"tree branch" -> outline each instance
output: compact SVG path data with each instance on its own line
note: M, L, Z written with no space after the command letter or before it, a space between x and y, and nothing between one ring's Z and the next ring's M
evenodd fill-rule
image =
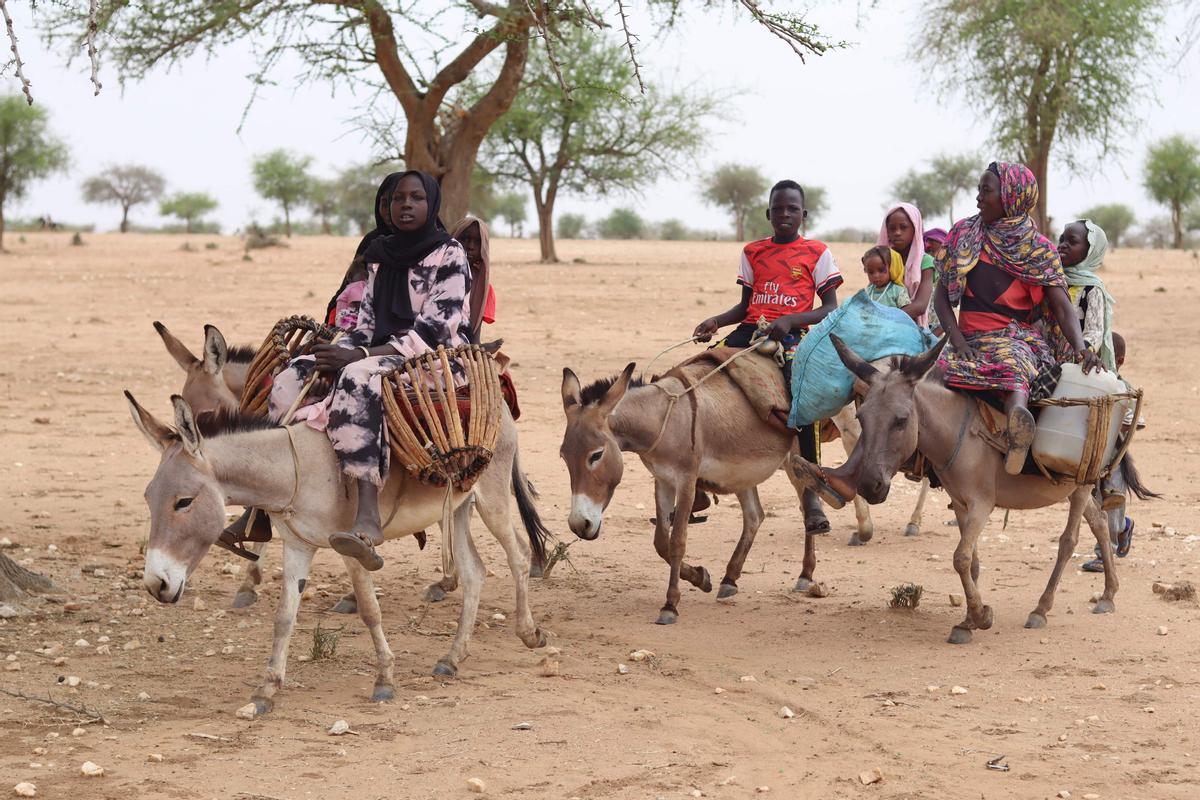
M99 77L99 62L98 51L95 45L95 37L98 30L97 18L98 14L98 0L89 0L89 9L86 38L87 50L91 66L91 73L90 78L94 88L94 96L98 96L102 87Z
M27 694L19 690L9 690L0 686L0 692L9 696L29 701L42 703L67 710L84 717L91 721L108 725L108 721L101 713L94 711L81 704L77 706L66 702L56 700L48 696L44 698L36 695Z
M637 81L640 93L645 94L645 87L641 73L641 68L636 56L635 41L638 37L629 29L627 12L625 8L623 0L617 0L617 6L620 17L626 45L629 54L634 76Z
M30 90L31 82L25 75L23 71L24 64L19 53L12 18L8 11L5 0L0 0L0 10L3 14L10 43L10 49L13 54L15 66L15 74L21 84L24 93L27 99L28 104L32 105L34 101Z

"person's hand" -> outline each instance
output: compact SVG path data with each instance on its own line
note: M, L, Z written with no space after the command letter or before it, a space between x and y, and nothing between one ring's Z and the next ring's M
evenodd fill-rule
M695 329L692 336L699 342L707 342L711 340L713 335L720 329L715 318L708 318L699 324Z
M775 341L781 341L791 332L792 328L791 323L787 321L786 317L780 317L771 323L764 331L764 336Z
M979 353L960 335L957 342L951 340L955 351L961 359L974 362L979 360Z
M336 374L348 365L364 358L362 350L356 348L351 349L329 344L317 344L312 349L312 354L315 358L315 365L318 372L329 374Z
M1084 374L1089 374L1093 369L1104 372L1105 368L1097 355L1090 347L1086 347L1082 352L1077 352L1076 359L1080 365Z

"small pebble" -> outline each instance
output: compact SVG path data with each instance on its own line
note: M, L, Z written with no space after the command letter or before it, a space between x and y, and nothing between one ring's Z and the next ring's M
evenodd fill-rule
M634 661L639 662L655 657L655 653L645 649L638 649L629 654L630 659Z
M82 648L90 647L90 643L85 639L80 638L74 642L74 646Z
M959 607L963 605L964 599L962 595L956 594L949 594L949 602L952 607Z
M1152 714L1155 713L1155 708L1151 706L1147 706L1142 709L1143 712Z
M720 687L716 687L714 690L714 694L718 695L723 694L725 690L724 689Z
M558 660L548 656L543 658L540 664L539 674L543 677L557 677L560 673L560 664Z
M486 791L486 784L481 778L471 778L466 781L468 789L471 793L481 794Z
M74 737L78 737L86 735L87 731L81 727L77 727L73 729L71 735Z
M82 681L78 676L72 676L69 676L63 681L66 686L74 688L79 686Z
M204 600L199 597L195 597L192 604L193 610L200 611L204 611L206 608L206 604Z
M506 620L506 616L502 613L498 612L492 615L492 618L494 621L501 622Z
M249 703L236 710L235 714L236 718L252 720L256 717L257 711L256 707L254 703Z
M1068 737L1068 735L1064 733L1058 737L1058 741L1063 742L1067 741Z
M83 775L89 777L99 777L104 775L104 768L90 761L85 761L81 766L80 770Z
M1098 690L1103 691L1107 689L1106 685L1102 683L1098 683L1092 686L1093 690Z
M131 651L139 648L142 646L139 640L133 639L126 642L122 645L122 649L126 651Z
M827 588L824 583L817 582L811 584L805 592L806 596L813 598L822 598L827 597L829 593Z
M690 794L693 798L698 798L703 796L703 792L698 789L693 789Z
M1096 793L1087 793L1082 796L1084 800L1100 800L1100 795Z
M956 695L964 695L968 693L967 689L961 686L956 685L951 688L951 694Z
M150 696L147 692L143 691L137 695L137 700L144 702L150 700Z
M163 758L162 754L156 753L151 753L147 755L147 760L153 762L162 762Z
M751 682L757 682L755 677L752 675L744 675L739 678L740 682L746 683Z
M1069 800L1072 796L1069 790L1062 790L1057 793L1057 797L1063 800Z
M618 674L625 675L629 673L629 668L626 664L620 663L617 666L617 670Z
M769 786L763 785L756 788L756 793L766 793L770 791Z
M778 713L781 718L786 719L791 719L795 717L795 712L787 706L783 706L779 709Z
M35 784L28 782L22 782L14 785L14 792L17 796L26 797L35 797L37 792L37 788Z
M1169 631L1167 626L1159 626L1156 631L1157 635L1162 636L1167 635Z
M347 721L339 719L333 723L331 727L328 730L328 734L331 735L338 736L343 735L350 731L350 727Z
M871 770L872 771L860 773L859 778L860 782L864 785L869 785L883 781L883 776L881 771L878 767Z
M940 686L936 685L927 685L925 690L929 693L934 693L940 690Z

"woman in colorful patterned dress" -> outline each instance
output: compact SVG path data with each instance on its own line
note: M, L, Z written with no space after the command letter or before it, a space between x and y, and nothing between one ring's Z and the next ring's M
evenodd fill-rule
M977 198L978 214L955 223L948 237L940 265L941 277L935 293L935 310L954 350L946 350L940 362L947 386L976 391L991 391L1003 398L1008 420L1008 451L1004 467L1009 474L1020 474L1033 438L1035 422L1027 407L1033 379L1068 357L1080 362L1086 372L1101 366L1098 356L1085 344L1076 313L1067 292L1067 283L1056 247L1038 231L1028 212L1037 204L1038 184L1029 169L1021 163L991 163L980 179ZM960 307L957 317L951 308Z
M270 415L277 420L289 408L313 370L333 380L333 388L324 399L300 409L295 418L327 432L345 473L358 481L358 512L352 529L329 537L333 550L358 559L368 570L378 570L384 562L374 548L383 541L377 494L388 473L388 456L382 402L382 374L412 357L437 346L456 347L469 341L467 306L471 277L465 249L448 234L438 218L440 187L430 175L412 170L398 177L391 195L390 218L396 233L373 240L363 255L369 272L355 328L335 344L315 346L313 355L296 359L276 379L270 398Z

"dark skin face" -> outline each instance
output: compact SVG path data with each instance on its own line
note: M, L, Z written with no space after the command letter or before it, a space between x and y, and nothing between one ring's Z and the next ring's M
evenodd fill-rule
M878 255L871 255L863 261L865 272L871 285L877 288L885 288L890 281L889 265L886 265Z
M1086 258L1090 248L1086 226L1080 222L1075 222L1065 227L1059 239L1058 250L1063 266L1073 266L1078 264Z
M378 210L380 215L384 221L386 227L391 228L392 226L390 208L390 196L386 193L380 198Z
M464 247L472 274L477 272L483 267L482 244L482 237L478 224L471 224L464 232L459 235L458 240Z
M927 253L935 254L942 249L942 245L937 240L930 238L926 238L923 242Z
M771 195L766 215L774 231L773 240L777 243L785 244L796 240L799 235L799 231L802 221L808 216L801 193L793 188L785 188L776 191Z
M915 235L915 228L907 213L902 209L898 209L886 217L887 235L890 247L906 258Z
M1001 194L1001 186L999 178L990 171L985 171L981 177L978 185L977 200L977 206L983 223L992 223L1001 219L1005 216Z
M421 228L426 222L429 213L428 200L423 183L416 175L406 175L398 181L391 194L389 218L394 229L399 232L412 232Z

